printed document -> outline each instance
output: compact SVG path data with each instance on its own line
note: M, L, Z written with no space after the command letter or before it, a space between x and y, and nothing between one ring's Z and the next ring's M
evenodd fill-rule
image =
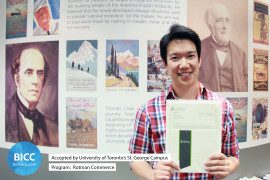
M200 101L196 100L167 100L166 107L167 108L166 115L166 153L171 154L172 160L173 161L178 164L180 168L180 172L206 172L204 164L208 159L211 154L215 154L221 152L221 140L222 118L221 101L207 100Z

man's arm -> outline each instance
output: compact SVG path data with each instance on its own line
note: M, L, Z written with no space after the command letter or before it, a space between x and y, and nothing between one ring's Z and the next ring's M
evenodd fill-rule
M154 180L154 171L148 162L144 161L134 161L130 163L130 167L133 173L141 179L144 180Z

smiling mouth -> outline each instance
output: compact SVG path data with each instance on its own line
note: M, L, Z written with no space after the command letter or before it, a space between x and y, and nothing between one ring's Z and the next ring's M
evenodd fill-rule
M186 77L190 75L191 75L192 72L181 72L183 73L178 73L178 75L182 77Z

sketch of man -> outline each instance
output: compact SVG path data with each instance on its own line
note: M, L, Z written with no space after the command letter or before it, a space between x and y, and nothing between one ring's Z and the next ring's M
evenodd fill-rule
M264 41L267 40L267 27L265 15L264 13L260 13L258 16L258 17L260 21L260 27L261 25L260 30L260 39L262 43L266 42Z
M27 141L37 145L44 146L58 146L58 126L56 122L49 117L45 117L42 113L37 110L37 106L39 102L44 85L48 77L48 73L49 68L40 50L32 48L28 48L21 51L19 57L14 60L11 65L11 73L16 85L16 90L12 97L7 101L6 108L6 123L5 127L6 133L6 141L10 142L14 142Z
M247 91L247 61L246 57L245 52L241 49L234 43L230 40L231 26L231 18L228 9L222 4L215 4L206 10L205 16L205 20L208 27L211 32L211 35L202 41L202 60L200 70L199 79L206 87L213 91L218 92L220 91L225 92L243 92Z
M34 19L37 26L35 28L33 32L33 34L34 36L39 35L45 35L58 34L58 30L59 26L58 21L52 18L52 15L50 5L48 2L48 0L36 0L34 4Z

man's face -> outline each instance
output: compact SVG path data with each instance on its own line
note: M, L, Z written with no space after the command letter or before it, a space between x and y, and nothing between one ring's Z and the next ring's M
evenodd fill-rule
M21 56L20 61L19 73L14 75L15 81L17 88L18 91L22 96L29 104L30 106L33 105L37 105L42 92L44 77L44 67L45 63L42 55L39 50L33 49L27 49L23 51Z
M225 45L229 42L230 38L231 26L231 21L228 10L223 7L221 7L214 9L212 12L212 23L213 21L212 28L212 34L217 42L217 43L221 45Z
M200 63L197 52L195 44L191 41L186 39L182 40L174 40L169 43L167 49L167 69L168 73L171 77L173 86L176 86L182 88L189 87L197 83L199 71Z
M36 11L34 15L35 15L36 20L38 24L43 30L48 31L49 31L50 27L50 21L51 17L50 12L48 8L48 6L44 6L42 7Z

